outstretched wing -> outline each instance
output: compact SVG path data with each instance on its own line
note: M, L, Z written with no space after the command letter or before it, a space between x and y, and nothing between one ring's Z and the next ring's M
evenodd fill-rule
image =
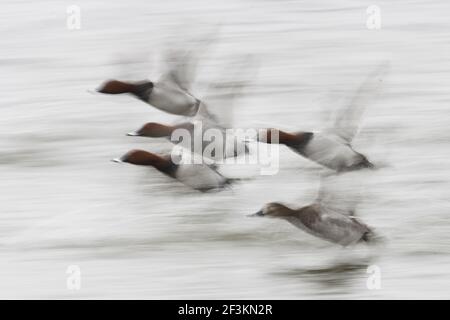
M255 76L257 68L256 59L251 56L245 56L228 64L225 69L221 74L220 78L215 80L207 89L207 93L200 97L201 103L198 116L207 119L224 128L230 128L233 126L234 106L239 97L243 95L246 88Z
M195 79L196 71L198 60L195 52L191 51L179 50L170 50L165 53L164 63L165 65L165 71L158 80L158 82L164 83L168 84L169 83L180 88L185 91L189 92Z
M356 211L356 207L361 200L363 191L363 187L360 181L362 180L360 175L357 177L353 176L359 173L349 173L344 175L328 174L322 174L320 181L320 186L316 203L320 205L325 210L349 216L354 216Z
M218 31L219 30L214 30L212 33L200 38L178 39L174 39L166 44L166 48L163 52L162 58L163 70L161 77L159 78L159 82L171 83L172 85L180 87L184 91L190 92L195 80L200 58L207 51L214 40ZM183 30L180 30L183 35Z
M345 142L350 143L356 135L359 129L359 125L367 105L377 94L381 86L382 80L389 68L388 62L384 62L377 66L367 77L347 103L338 111L333 126L329 131L335 134L344 140Z

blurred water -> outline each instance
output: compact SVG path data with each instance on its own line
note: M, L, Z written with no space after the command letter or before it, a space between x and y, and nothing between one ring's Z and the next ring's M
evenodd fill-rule
M289 298L449 298L450 282L449 151L450 23L448 19L450 4L446 1L377 1L382 11L382 30L366 29L366 1L289 1L189 1L156 1L130 0L125 3L79 0L75 3L64 1L3 1L1 13L2 49L0 53L1 79L0 155L1 193L0 238L0 298ZM147 58L157 55L167 40L183 39L213 29L218 22L221 26L218 42L204 60L205 70L198 82L206 84L216 70L232 55L256 54L260 68L257 76L236 107L235 126L249 126L262 123L300 131L322 128L329 113L342 104L377 63L388 60L391 66L380 95L369 105L355 148L368 155L373 162L383 165L380 170L342 175L345 183L343 198L361 195L357 213L386 239L384 246L374 248L358 247L344 249L312 237L281 221L245 218L268 201L283 201L293 206L306 205L315 198L319 185L320 167L281 147L280 173L275 176L254 176L221 193L204 194L192 191L154 171L108 161L135 147L159 152L170 148L166 141L127 137L123 135L148 121L169 122L179 119L151 108L128 96L99 96L85 92L112 76L139 80L153 74L158 66ZM82 273L82 290L71 291L66 288L67 266L79 265ZM81 30L66 29L66 8L73 3L81 7ZM382 289L367 290L367 266L374 264L381 268Z

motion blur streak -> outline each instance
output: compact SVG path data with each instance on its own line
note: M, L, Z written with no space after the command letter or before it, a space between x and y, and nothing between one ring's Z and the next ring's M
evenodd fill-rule
M81 20L80 29L67 30L67 2L54 1L22 2L2 0L0 63L1 67L0 214L0 298L416 298L448 298L450 290L450 218L449 214L450 166L449 132L450 120L450 26L448 1L376 1L382 12L381 30L369 30L366 25L368 1L233 1L160 1L132 0L121 2L77 0ZM202 194L143 167L121 166L108 161L132 148L158 152L170 151L171 145L164 139L140 139L124 135L147 122L172 123L180 118L155 109L129 96L94 95L86 92L108 78L135 80L159 76L159 57L167 43L180 43L189 37L203 38L217 34L198 63L198 85L208 85L234 56L256 55L259 69L234 106L234 127L243 128L254 126L309 131L325 127L330 115L350 98L378 62L390 61L390 71L377 98L369 102L358 135L353 142L355 149L366 155L380 170L364 170L338 175L340 186L337 200L358 198L357 214L385 239L383 246L343 248L313 237L275 219L252 219L245 216L260 209L264 203L276 201L296 207L313 202L318 193L322 168L285 148L280 148L280 170L276 176L252 175L249 168L235 168L227 175L250 176L230 189L219 193ZM377 265L381 273L381 290L367 290L368 265ZM66 288L68 266L79 266L82 285L78 291Z

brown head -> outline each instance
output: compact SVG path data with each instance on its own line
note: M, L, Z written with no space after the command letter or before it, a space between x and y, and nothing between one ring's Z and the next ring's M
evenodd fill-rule
M134 90L134 86L133 84L115 80L109 80L104 83L101 86L97 91L101 93L109 94L113 94L130 93Z
M285 218L293 215L297 212L296 211L291 209L288 207L282 204L274 202L275 203L269 203L263 206L263 208L257 212L253 214L252 214L248 216L255 217L260 217L281 218Z
M146 124L136 131L134 132L129 133L126 135L133 136L155 137L167 137L171 135L173 130L176 128L174 127L165 125L157 123L151 122Z
M313 133L307 132L301 132L293 134L282 131L277 129L272 128L270 129L265 129L261 130L258 134L258 141L273 144L284 144L288 146L300 145L308 141Z
M165 172L172 167L172 163L169 158L164 157L142 150L131 150L119 159L114 159L111 161L117 162L121 162L133 164L135 165L152 166L161 171Z

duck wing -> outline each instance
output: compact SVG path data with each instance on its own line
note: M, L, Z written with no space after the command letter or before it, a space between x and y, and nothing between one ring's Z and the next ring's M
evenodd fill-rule
M288 222L296 226L306 232L312 235L329 241L335 243L346 245L359 240L366 229L362 225L353 222L353 219L341 214L327 210L315 204L301 208L295 216L287 218Z
M312 231L317 235L329 241L345 246L350 244L359 242L364 235L370 231L370 229L353 217L349 217L338 213L330 212L332 213L322 213L320 221L312 226Z
M184 50L176 50L172 49L165 52L164 60L165 70L161 76L158 80L158 82L177 87L184 91L189 92L195 79L198 61L196 57L196 53L194 51Z
M338 213L346 216L353 217L356 215L356 208L360 201L361 201L362 187L358 179L357 179L350 173L345 175L327 174L322 173L320 181L320 186L315 203L324 211Z
M382 80L389 68L389 65L386 61L380 64L370 73L345 105L338 110L332 127L327 130L328 132L336 135L342 139L345 143L350 144L353 139L359 131L359 126L367 104L376 96L382 83Z
M185 160L182 160L180 164L177 166L177 170L175 178L181 182L191 187L191 188L203 191L220 188L228 183L228 179L218 172L216 165L209 165L205 163L200 163L196 164Z
M242 96L246 88L255 74L256 68L256 62L253 56L246 56L235 60L228 64L220 77L210 84L204 95L200 97L201 102L197 117L198 119L210 121L223 128L233 128L234 106L238 98Z
M219 26L212 28L208 34L196 38L182 39L180 38L171 40L170 42L166 43L165 49L161 58L163 67L162 73L158 81L159 82L178 87L183 91L190 92L195 81L199 62L203 54L208 50L215 39L219 30ZM183 25L178 27L175 33L178 34L185 34L187 26Z

